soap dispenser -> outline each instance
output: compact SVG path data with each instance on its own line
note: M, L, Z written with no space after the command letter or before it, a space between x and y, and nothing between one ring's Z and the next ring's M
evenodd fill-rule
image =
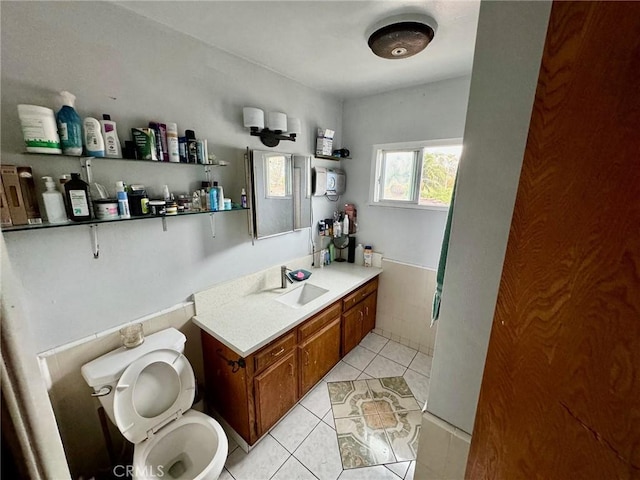
M62 194L56 189L56 185L52 177L48 176L42 177L45 182L46 191L42 195L48 222L54 224L66 223L68 221L64 202Z

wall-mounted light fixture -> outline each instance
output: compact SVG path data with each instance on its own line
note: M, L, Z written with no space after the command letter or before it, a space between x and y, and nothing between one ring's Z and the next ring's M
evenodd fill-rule
M281 112L268 112L267 117L267 123L265 129L264 113L261 109L250 107L243 107L243 118L244 126L250 129L250 135L259 137L264 145L270 147L274 147L278 145L281 140L295 141L296 136L301 132L301 124L300 119L294 118L288 118L286 114Z

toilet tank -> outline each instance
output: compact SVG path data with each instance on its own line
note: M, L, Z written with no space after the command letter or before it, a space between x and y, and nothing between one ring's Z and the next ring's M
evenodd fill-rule
M120 377L126 368L137 359L150 352L161 349L171 349L183 353L186 340L185 334L174 328L168 328L145 337L144 342L140 345L134 348L129 349L122 346L89 362L81 367L81 372L83 377L89 386L93 387L96 391L102 387L108 385L115 387Z

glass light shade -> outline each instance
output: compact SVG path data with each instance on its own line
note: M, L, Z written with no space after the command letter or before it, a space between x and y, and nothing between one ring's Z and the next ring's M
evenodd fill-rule
M243 115L244 127L253 128L264 129L264 112L260 109L252 107L243 107Z
M288 130L286 131L290 134L296 134L296 135L301 133L301 123L300 119L291 117L287 118L287 124Z
M267 116L267 128L273 131L279 131L283 132L287 131L287 117L285 113L279 112L269 112Z

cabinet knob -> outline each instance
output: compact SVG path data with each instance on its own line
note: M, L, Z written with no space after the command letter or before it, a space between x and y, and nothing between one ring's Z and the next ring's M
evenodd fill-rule
M294 367L293 363L289 363L290 369L290 376L293 377L294 375Z
M305 366L308 366L309 364L309 351L307 350L305 350Z
M284 346L283 348L282 346L280 350L276 352L272 352L271 355L274 357L276 357L282 354L285 350Z

